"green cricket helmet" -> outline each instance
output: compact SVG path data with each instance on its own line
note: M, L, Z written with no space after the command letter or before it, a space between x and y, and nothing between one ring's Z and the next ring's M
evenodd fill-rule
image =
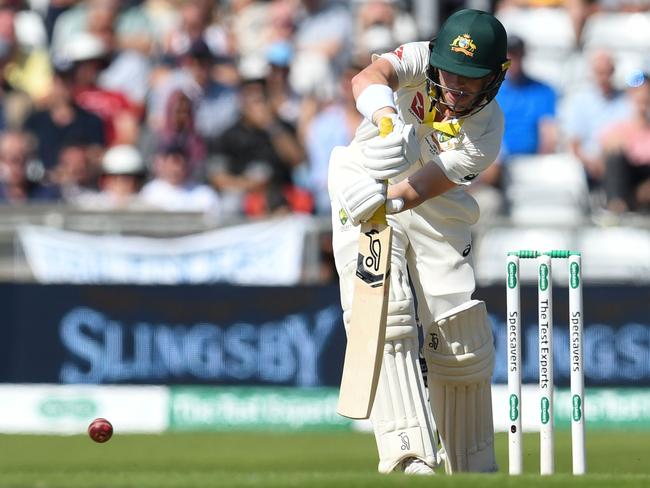
M427 72L429 91L435 106L439 103L447 105L442 96L442 89L451 90L439 84L439 70L470 78L483 78L493 74L493 76L481 91L475 93L476 97L473 106L457 115L466 116L474 114L484 107L495 97L510 64L507 58L507 35L504 27L494 16L486 12L472 9L463 9L452 14L442 25L437 36L429 44L430 57Z

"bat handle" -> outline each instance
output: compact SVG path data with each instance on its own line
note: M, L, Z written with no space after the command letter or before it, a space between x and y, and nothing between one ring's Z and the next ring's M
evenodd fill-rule
M393 123L391 118L389 117L382 117L379 123L379 127L380 137L385 137L390 133L392 132L393 128Z
M393 128L393 123L391 118L387 117L382 117L379 123L379 127L380 137L385 137L392 132ZM380 206L369 220L370 223L381 224L387 224L385 205Z

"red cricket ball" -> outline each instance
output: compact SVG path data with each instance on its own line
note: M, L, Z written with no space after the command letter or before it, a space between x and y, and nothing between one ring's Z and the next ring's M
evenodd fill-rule
M113 431L113 427L111 423L107 420L103 418L97 418L91 422L88 427L88 434L92 440L99 443L103 443L108 441L112 437Z

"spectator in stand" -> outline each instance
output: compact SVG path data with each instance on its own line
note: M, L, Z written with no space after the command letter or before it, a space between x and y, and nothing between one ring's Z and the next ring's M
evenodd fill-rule
M615 69L614 61L609 51L599 50L591 54L591 60L592 83L586 88L571 94L567 101L565 114L566 120L564 132L568 140L569 148L583 164L591 190L600 187L605 171L604 155L600 140L600 134L605 126L630 116L632 111L630 100L623 91L616 88L612 81Z
M227 31L217 20L215 4L212 0L197 0L190 2L182 2L175 16L180 16L180 22L166 32L162 40L162 55L170 59L175 59L187 52L194 42L201 40L205 42L215 56L224 55L232 52L232 42Z
M60 152L57 165L51 173L50 178L52 182L58 186L61 192L63 200L67 203L74 203L85 194L96 191L97 187L97 175L89 160L87 150L83 144L75 142L65 143Z
M85 193L78 198L75 203L83 208L91 210L135 210L147 208L141 200L139 194L146 178L146 169L141 155L134 146L124 145L112 146L104 155L102 161L102 173L99 179L99 192Z
M556 116L556 94L550 86L527 75L523 66L525 51L524 41L516 35L508 35L507 57L512 62L496 98L504 114L505 122L504 137L501 152L497 160L480 175L472 184L469 191L478 202L484 216L483 223L489 222L490 218L504 211L503 196L501 191L504 166L510 164L510 159L519 155L528 155L552 153L556 151L558 135Z
M270 102L274 110L282 120L296 127L299 121L301 109L301 99L292 88L289 82L289 70L293 54L293 49L291 45L288 41L276 41L269 46L266 55L266 60L269 66L269 70L266 78L267 90Z
M554 91L549 85L531 78L526 73L523 66L525 51L524 41L519 36L512 35L508 37L508 57L512 63L496 98L504 113L505 118L504 149L504 156L508 157L521 154L544 154L556 152L557 143L556 102L556 95Z
M76 2L57 16L54 24L51 45L51 50L56 53L67 47L70 39L74 38L79 34L89 30L89 16L98 15L114 18L115 30L120 42L116 49L134 49L146 54L150 51L153 35L151 24L139 1L103 0L86 0Z
M523 67L525 52L524 40L515 35L508 35L507 57L512 62L496 98L504 114L505 122L504 138L500 154L495 163L491 165L473 181L468 191L478 202L483 216L481 225L488 224L492 218L505 212L502 190L504 167L511 163L511 158L521 155L528 155L552 153L556 151L558 136L556 116L556 94L550 86L528 76Z
M191 98L195 107L195 125L198 132L202 137L207 138L217 137L238 119L239 108L236 87L216 79L212 74L223 64L233 65L234 60L226 57L216 57L203 39L198 39L192 43L188 50L178 58L179 68L162 75L152 88L149 106L149 124L153 130L159 130L164 126L165 112L168 98L174 91L181 90Z
M162 51L167 39L171 32L177 29L179 24L179 15L178 11L177 0L142 0L141 7L143 12L150 24L150 29L153 41L153 52L154 56L159 56Z
M26 133L17 131L5 131L0 137L0 203L15 205L31 203L53 202L61 199L61 194L56 186L44 185L31 176L30 165L31 149L30 151L29 137Z
M304 143L308 161L308 168L306 178L306 186L311 192L314 202L314 213L321 215L330 215L331 207L327 183L329 167L329 161L332 150L335 146L347 146L352 140L363 117L358 111L352 91L351 80L364 67L352 64L343 72L335 97L325 103L306 124ZM333 282L337 277L333 253L331 232L326 232L321 235L319 242L320 261L319 280L323 283Z
M34 103L39 103L49 88L51 77L51 65L46 52L42 49L25 49L18 44L15 30L16 12L10 8L2 7L0 13L0 129L7 127L15 129L20 128Z
M78 0L51 0L45 5L46 9L43 20L48 42L51 45L53 34L55 24L61 14L62 14L72 7Z
M650 211L650 73L636 72L628 80L628 93L633 106L633 112L628 119L614 124L606 128L603 132L603 144L606 154L606 166L604 184L607 200L607 207L611 212L620 213L628 211L634 211L646 213Z
M337 97L320 111L316 115L307 126L305 144L309 165L309 188L314 196L317 214L325 215L330 213L330 200L327 186L329 161L332 150L335 146L347 146L354 137L356 129L362 121L363 116L358 112L352 92L351 81L354 76L361 71L362 67L353 65L345 71L341 80Z
M210 171L210 181L224 199L224 211L231 214L239 214L244 213L250 216L261 216L280 210L310 212L312 207L310 197L292 184L292 171L304 161L304 150L296 137L294 128L279 118L269 102L265 84L262 80L247 80L240 89L240 103L242 111L239 121L224 133L222 137L212 141Z
M273 0L269 3L268 12L267 26L268 32L266 36L270 45L276 42L291 42L295 33L296 15L296 9L293 0Z
M259 0L233 0L229 2L229 24L235 46L236 51L242 60L262 60L264 57L264 50L270 39L267 30L272 20L271 15L270 2Z
M71 89L71 74L63 66L55 72L49 94L44 101L44 107L28 115L24 125L24 130L31 134L36 143L36 154L46 171L53 169L58 161L60 150L65 141L79 141L88 146L91 151L101 153L106 143L102 120L96 115L80 107L73 99Z
M83 108L98 115L103 120L107 145L136 142L138 136L139 118L139 110L123 93L105 89L99 86L98 81L101 72L110 65L110 52L102 39L95 35L87 32L81 32L70 38L63 51L59 52L61 63L70 63L70 70L72 94L77 104Z
M326 92L330 97L334 94L338 79L350 61L353 49L353 28L352 17L347 6L340 3L323 0L300 0L303 8L302 15L298 20L294 40L296 54L292 61L290 76L291 83L296 92L303 96Z
M174 141L184 147L188 157L192 174L198 176L204 168L206 153L206 147L204 139L199 135L195 128L194 109L191 98L181 90L176 90L168 97L165 117L162 127L158 130L152 130L148 127L144 127L141 135L140 144L144 158L149 161L154 155L156 147L171 141Z
M162 41L162 55L171 59L174 59L188 51L193 42L203 39L204 32L208 25L210 20L210 6L200 0L196 2L185 2L179 6L176 12L178 19L177 25L168 31Z
M142 202L152 207L170 211L181 211L204 212L214 216L219 215L219 196L210 186L198 183L192 178L188 157L185 146L174 141L169 141L162 144L158 150L154 162L154 179L145 184L141 192Z
M151 42L145 42L147 35L146 31L142 33L141 43L131 42L132 38L127 33L115 31L118 24L119 5L113 2L94 2L89 3L86 19L86 31L97 37L102 41L110 59L110 64L99 74L97 82L100 87L107 90L121 93L132 103L139 117L142 110L147 91L151 67Z
M363 66L370 63L370 54L380 54L394 49L402 44L417 40L418 35L417 26L413 17L401 9L398 0L362 0L359 4L356 14L356 48L360 56L367 59ZM361 58L355 61L360 62Z

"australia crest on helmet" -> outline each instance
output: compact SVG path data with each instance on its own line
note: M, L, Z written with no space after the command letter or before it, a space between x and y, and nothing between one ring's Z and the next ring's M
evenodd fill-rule
M470 35L466 33L458 36L450 43L451 51L455 52L459 52L465 54L466 56L473 57L477 47Z

